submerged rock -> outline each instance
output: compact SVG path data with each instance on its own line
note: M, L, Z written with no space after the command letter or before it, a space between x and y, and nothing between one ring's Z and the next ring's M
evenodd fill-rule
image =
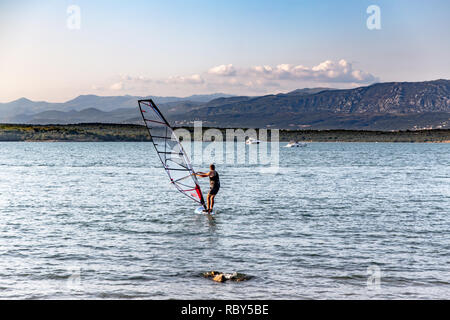
M205 278L209 278L214 277L219 274L223 274L221 272L217 271L207 271L209 272L204 272L203 275Z
M215 278L214 276L212 280L218 282L225 282L227 280L224 274L219 274L215 276Z
M225 274L225 277L230 280L238 282L243 281L249 280L251 277L245 274L234 272L236 273L230 274Z
M245 281L251 279L251 276L244 274L236 272L232 273L225 273L217 271L211 271L203 273L204 278L210 278L214 281L219 282L224 282L229 280L231 281L238 282Z

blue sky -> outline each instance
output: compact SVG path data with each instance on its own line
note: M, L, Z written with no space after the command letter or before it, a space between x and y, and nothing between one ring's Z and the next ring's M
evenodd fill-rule
M450 2L443 0L422 1L418 0L278 1L137 1L48 0L22 1L1 0L0 5L0 101L5 102L24 97L35 100L64 101L82 94L115 95L167 95L184 96L192 94L219 92L251 95L289 91L297 88L322 86L344 88L366 85L378 81L418 81L449 77L450 23L448 17ZM369 5L378 5L381 11L381 30L369 30L365 24L369 15L365 12ZM71 16L66 9L74 5L80 9L80 29L69 29L66 22Z

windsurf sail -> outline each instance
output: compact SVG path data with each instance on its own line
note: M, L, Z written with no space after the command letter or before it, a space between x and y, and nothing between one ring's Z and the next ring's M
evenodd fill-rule
M205 201L196 176L190 160L183 148L173 129L152 100L138 100L140 112L159 158L170 179L171 184L179 191L189 198L199 203L206 209Z

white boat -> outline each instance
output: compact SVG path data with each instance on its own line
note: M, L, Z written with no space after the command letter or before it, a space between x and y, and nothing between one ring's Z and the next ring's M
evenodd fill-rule
M248 144L259 144L261 141L258 140L250 137L250 138L247 139L245 143Z
M290 142L285 146L286 148L299 147L305 147L308 145L305 143L296 141L292 141Z

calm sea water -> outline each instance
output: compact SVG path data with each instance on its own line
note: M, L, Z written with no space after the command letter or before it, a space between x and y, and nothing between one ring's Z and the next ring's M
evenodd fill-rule
M195 204L172 189L149 143L0 143L0 298L53 299L102 299L107 298L142 299L359 299L450 298L450 144L414 144L312 143L306 148L280 150L280 172L276 174L263 173L254 165L218 165L222 188L216 199L217 215L213 218L194 214ZM200 273L212 270L246 273L254 278L245 282L219 284L203 278Z

